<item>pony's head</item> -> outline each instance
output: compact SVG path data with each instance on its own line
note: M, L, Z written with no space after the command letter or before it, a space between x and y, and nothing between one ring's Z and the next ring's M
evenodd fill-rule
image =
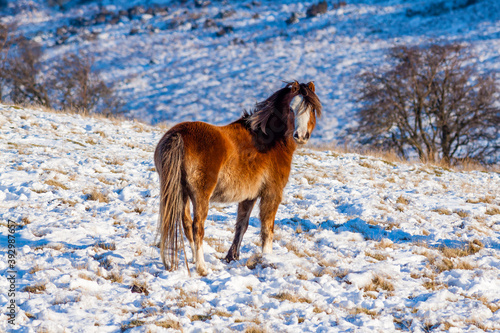
M293 138L297 144L305 144L309 139L313 130L314 130L316 123L316 117L321 117L322 106L318 97L315 93L315 87L313 81L306 84L299 84L296 80L292 83L289 83L290 93L293 96L290 103L290 110L292 111L294 118L294 123Z
M291 137L299 144L303 144L307 142L316 124L316 118L321 115L322 106L319 99L315 93L315 88L312 82L305 84L295 81L287 83L285 87L277 91L266 100L256 104L255 110L251 113L244 112L243 120L255 135L256 142L262 150L271 147L280 140Z

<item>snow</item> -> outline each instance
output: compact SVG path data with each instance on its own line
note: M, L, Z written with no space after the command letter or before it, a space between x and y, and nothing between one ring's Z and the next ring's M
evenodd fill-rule
M19 307L15 327L8 324L6 314L0 314L0 330L71 332L163 332L169 324L189 332L244 330L256 326L271 332L390 331L399 330L424 331L429 328L454 331L499 330L500 284L500 214L487 214L488 210L499 207L500 175L494 172L459 172L429 165L393 162L380 158L325 150L299 149L294 158L290 179L277 215L272 254L259 259L260 245L258 209L253 212L248 230L243 240L240 260L227 264L222 261L232 241L236 214L236 204L211 206L207 220L204 246L209 275L198 277L192 264L189 278L184 264L176 271L165 271L154 243L158 208L158 179L153 167L153 150L166 128L133 121L85 117L0 104L0 160L1 249L0 274L7 275L7 254L3 247L7 240L7 219L19 223L16 233L17 262L16 301ZM459 256L446 255L444 249L467 248L474 240L478 250ZM0 296L0 306L4 309L10 299L3 292ZM103 202L88 197L93 192L102 193ZM44 290L28 292L26 287L44 286ZM8 280L0 279L0 289L7 290ZM132 292L134 284L147 290Z
M16 326L9 325L5 309L9 301L7 279L0 279L0 331L33 332L168 332L179 328L186 332L244 331L254 326L272 332L413 331L500 331L500 213L500 173L476 171L461 172L424 164L395 162L388 159L327 150L299 149L295 155L290 179L277 215L273 253L260 259L260 224L256 207L243 242L239 262L222 263L233 238L237 205L212 205L207 218L204 247L209 273L205 278L197 275L192 264L190 278L184 266L173 272L164 271L155 242L159 190L152 157L155 145L168 127L176 122L199 120L219 124L228 123L283 86L282 80L313 81L325 109L311 140L317 144L343 140L349 129L356 125L358 74L386 64L385 54L392 46L455 41L469 44L475 52L481 72L499 70L500 38L500 1L480 0L461 8L467 1L393 0L347 1L347 5L313 18L304 17L310 1L215 1L204 9L168 0L149 1L169 8L167 15L140 14L131 18L121 17L117 24L98 24L82 27L63 42L55 31L80 17L91 19L102 10L94 3L78 5L76 0L68 2L65 10L47 6L45 0L10 1L0 22L17 22L20 31L43 45L45 64L58 60L71 51L92 56L106 83L114 84L128 116L142 121L86 117L0 104L0 275L7 276L7 220L17 223L16 233L17 306ZM110 12L127 9L144 1L105 0L99 3ZM232 26L234 31L218 38L216 34L223 26ZM446 254L446 249L475 249L460 255ZM296 11L300 22L288 26L285 21ZM219 20L218 14L233 9L234 15ZM204 27L207 19L214 19L216 27ZM37 286L43 290L27 292ZM96 39L85 38L94 32Z

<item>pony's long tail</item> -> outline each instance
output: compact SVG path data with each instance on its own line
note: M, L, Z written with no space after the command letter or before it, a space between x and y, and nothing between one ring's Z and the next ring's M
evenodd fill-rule
M184 143L180 134L174 134L162 139L155 150L155 164L160 180L160 207L158 229L158 233L160 237L160 255L165 268L172 270L178 268L178 254L181 241L183 245L182 231L183 197L181 180L182 170L182 164L184 156Z

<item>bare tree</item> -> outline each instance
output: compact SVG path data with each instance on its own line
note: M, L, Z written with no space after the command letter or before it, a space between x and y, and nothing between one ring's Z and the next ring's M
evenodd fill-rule
M42 65L41 61L42 51L41 47L38 43L29 40L22 36L15 34L16 24L5 25L0 24L0 76L1 84L0 89L8 86L11 100L16 103L31 102L50 107L50 102L45 85L43 84L41 76L42 70ZM0 92L0 97L2 97L3 93Z
M71 54L64 57L59 63L54 66L54 75L48 83L58 98L57 99L62 108L71 109L84 113L100 111L102 113L115 113L117 105L112 89L105 84L101 79L98 73L92 68L94 62L92 58L81 57L75 54Z
M480 75L474 64L474 58L461 44L444 45L433 45L427 48L401 46L393 48L390 54L391 68L377 72L368 72L360 76L364 84L361 90L361 100L364 104L360 111L360 124L358 129L364 136L364 142L374 146L386 149L394 149L405 158L412 151L416 151L421 160L430 161L444 160L450 163L463 158L470 158L484 161L488 154L499 151L500 110L494 105L499 94L494 75Z

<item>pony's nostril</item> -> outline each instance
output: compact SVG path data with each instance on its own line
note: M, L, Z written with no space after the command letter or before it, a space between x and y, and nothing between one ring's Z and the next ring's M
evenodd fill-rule
M299 139L299 136L297 132L296 131L293 135L293 136L295 139Z
M308 140L310 136L309 132L308 131L305 135L305 139Z

